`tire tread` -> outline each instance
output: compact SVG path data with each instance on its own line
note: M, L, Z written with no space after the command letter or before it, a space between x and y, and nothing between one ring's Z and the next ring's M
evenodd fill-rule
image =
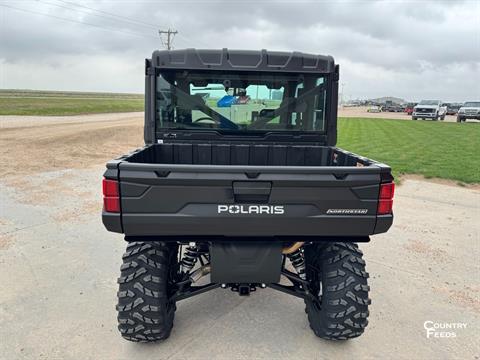
M133 242L128 244L123 257L123 264L121 268L121 274L117 281L119 285L117 310L118 314L118 329L124 339L135 342L151 342L165 339L169 337L172 328L175 308L174 304L167 308L168 302L168 293L167 295L169 261L172 248L161 242Z
M372 303L368 297L369 287L367 281L369 275L366 271L362 253L357 244L351 243L334 243L321 249L315 248L309 250L317 252L315 268L321 268L324 275L322 279L323 291L320 308L310 300L306 300L306 309L310 326L316 335L322 338L330 340L345 340L361 336L368 324L368 306Z

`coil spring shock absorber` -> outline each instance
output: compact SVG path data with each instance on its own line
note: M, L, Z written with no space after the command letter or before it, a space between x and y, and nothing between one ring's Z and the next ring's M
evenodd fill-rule
M189 273L192 270L196 263L199 255L198 247L195 245L189 245L185 250L183 257L181 261L181 271L185 273Z
M292 253L287 255L292 264L296 270L300 278L304 279L305 280L306 279L304 255L301 249L298 249Z

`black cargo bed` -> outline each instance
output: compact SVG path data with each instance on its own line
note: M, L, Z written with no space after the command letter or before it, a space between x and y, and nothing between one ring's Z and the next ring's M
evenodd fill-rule
M130 163L153 164L177 164L210 165L270 166L368 166L372 164L371 160L355 155L333 147L313 145L258 144L212 143L162 143L148 146L122 159Z

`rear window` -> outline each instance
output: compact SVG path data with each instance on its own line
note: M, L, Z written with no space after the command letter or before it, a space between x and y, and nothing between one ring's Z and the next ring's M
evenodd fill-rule
M183 71L181 72L164 72L157 77L156 96L156 116L157 128L170 129L212 129L224 132L307 131L325 132L326 96L326 78L318 75L254 74L191 72Z

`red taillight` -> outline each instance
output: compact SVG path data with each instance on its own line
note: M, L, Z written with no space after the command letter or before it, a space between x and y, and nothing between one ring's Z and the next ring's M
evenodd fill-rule
M106 197L118 197L119 195L118 186L118 182L114 180L103 179L103 195Z
M392 214L393 200L395 184L393 182L391 183L380 184L379 200L377 210L377 214L380 215Z
M118 197L104 197L104 207L105 211L110 212L120 212L120 202Z
M389 200L379 200L377 211L377 214L380 215L384 215L392 213L393 200L391 199Z
M395 184L393 183L388 183L384 184L381 184L380 187L380 193L379 198L382 199L393 199L394 195Z
M104 210L108 212L120 212L119 186L118 182L114 180L103 179L102 188L103 188L104 204Z

